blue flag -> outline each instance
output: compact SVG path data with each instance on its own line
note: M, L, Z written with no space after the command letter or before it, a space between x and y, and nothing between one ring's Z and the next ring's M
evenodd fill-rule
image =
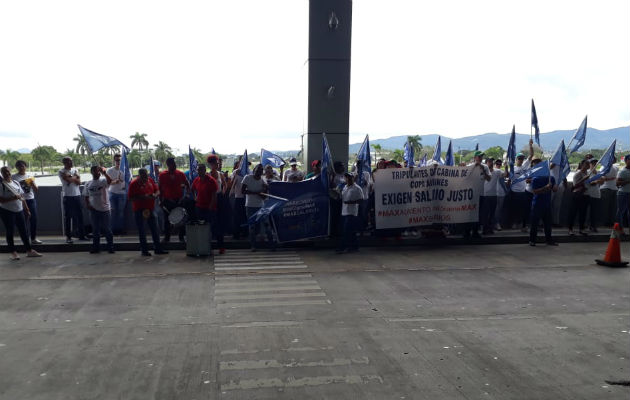
M510 177L513 177L514 173L514 167L516 159L515 132L515 125L513 125L513 127L509 141L508 147L507 150L507 161L509 165L510 175Z
M357 182L359 186L363 186L365 184L363 174L364 171L371 172L371 157L369 141L369 137L367 134L357 154L357 171L358 177Z
M533 127L535 132L534 137L535 142L540 146L540 130L539 128L537 115L534 103L534 101L532 98L531 109L531 126Z
M274 211L278 207L285 203L285 201L277 199L270 198L265 200L264 204L261 208L248 218L247 223L249 225L254 225L258 224L263 220L269 217Z
M212 155L216 155L215 149L212 147L211 155L212 153Z
M270 165L275 168L279 168L285 165L285 163L283 159L279 156L267 150L261 148L261 163L264 167L268 165Z
M570 166L568 161L568 157L566 153L566 149L565 145L564 140L561 140L560 144L554 153L549 160L549 162L554 164L559 167L559 174L558 178L559 182L563 181L570 172Z
M192 183L197 176L197 172L198 162L195 157L189 144L189 176L188 174L189 183Z
M418 166L421 167L425 167L427 164L427 155L426 152L423 156L423 158L419 161Z
M479 143L477 142L475 146L475 151L479 151Z
M546 161L540 163L526 171L523 175L513 180L512 184L514 184L525 180L529 178L540 177L546 177L550 176L549 160L544 160Z
M410 142L405 142L404 147L403 159L407 162L407 166L409 167L413 167L415 166L414 155L414 151L413 146L408 143Z
M441 158L441 138L442 137L438 136L432 160L437 162L439 165L443 165L444 163L442 159Z
M321 175L322 183L326 191L329 187L328 176L328 172L330 167L332 167L333 160L325 133L322 133L322 150L321 171Z
M150 158L149 169L149 175L153 180L156 184L157 182L157 177L155 176L155 172L153 156L151 154Z
M119 145L125 148L128 147L115 138L100 134L94 132L82 127L80 124L78 127L85 140L88 147L91 153L97 152L99 150L104 147L118 146Z
M575 132L572 138L569 146L570 153L576 152L584 143L586 138L587 122L587 117L586 115L580 126ZM573 144L573 146L570 145Z
M445 160L444 164L448 166L453 166L456 164L455 163L452 146L452 140L450 140L449 143L449 145L446 153Z
M250 172L249 167L249 163L248 159L247 150L245 150L239 166L238 174L242 177L243 177L247 176Z
M600 172L589 178L586 182L589 183L598 179L609 173L614 163L615 151L616 143L616 139L615 139L600 159L599 162L601 164L602 168Z
M129 184L132 178L127 155L127 149L123 147L120 169L123 174L125 185L125 187L128 191L129 185Z

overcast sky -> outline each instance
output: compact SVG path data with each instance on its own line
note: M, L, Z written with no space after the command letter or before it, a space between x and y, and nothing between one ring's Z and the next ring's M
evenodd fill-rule
M97 132L112 135L128 143L134 131L148 133L151 144L162 140L183 151L189 144L207 151L212 147L222 153L241 152L246 147L254 152L261 147L281 150L298 149L306 121L308 14L308 0L155 1L116 0L102 1L18 1L0 0L0 148L31 148L39 144L54 145L59 151L72 146L78 123ZM586 113L591 127L606 129L630 124L630 2L626 0L570 1L548 0L504 1L452 1L354 0L353 25L350 132L352 142L360 142L366 132L373 139L397 135L438 133L455 138L488 132L508 132L515 123L519 132L529 132L530 100L535 99L542 131L577 128Z

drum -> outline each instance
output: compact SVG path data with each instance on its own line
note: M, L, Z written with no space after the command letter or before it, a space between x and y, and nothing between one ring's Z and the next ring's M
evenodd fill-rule
M182 207L174 207L170 212L168 219L170 224L177 228L184 226L188 220L188 214L186 210Z

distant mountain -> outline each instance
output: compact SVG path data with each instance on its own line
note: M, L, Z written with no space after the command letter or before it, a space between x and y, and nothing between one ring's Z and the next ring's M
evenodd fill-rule
M27 154L31 152L31 150L26 148L21 148L16 151L22 154Z
M604 130L588 128L585 143L580 150L597 149L605 149L609 146L613 139L617 139L617 149L630 149L630 126ZM473 150L478 142L481 150L496 146L500 146L506 149L509 141L510 133L486 133L484 134L452 139L454 152L459 149L466 150ZM567 145L576 130L559 130L540 134L541 147L547 152L553 152L563 138ZM370 145L378 144L387 150L402 149L407 138L407 134L383 139L370 140ZM528 144L530 135L516 133L516 145L517 151ZM423 146L434 146L437 140L438 135L434 134L421 135ZM356 143L349 146L349 154L355 154L359 149L362 143ZM442 136L442 150L446 151L450 137Z

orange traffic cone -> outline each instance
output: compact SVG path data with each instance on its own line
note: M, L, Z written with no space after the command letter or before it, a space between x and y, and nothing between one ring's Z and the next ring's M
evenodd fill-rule
M619 223L615 223L609 241L604 260L595 259L597 264L606 266L615 267L626 267L629 263L621 261L620 241L620 237L621 229Z

